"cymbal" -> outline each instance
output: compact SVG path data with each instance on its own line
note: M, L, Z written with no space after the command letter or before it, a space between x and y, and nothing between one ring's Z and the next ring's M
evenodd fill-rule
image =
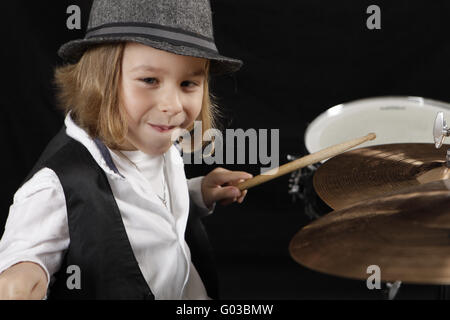
M433 144L419 143L407 143L405 144L393 144L379 145L356 149L343 153L328 160L318 168L313 178L314 189L322 200L332 208L338 210L360 201L373 198L389 192L438 180L450 178L450 171L445 165L446 153L450 145L445 145L437 150Z
M362 201L344 209L332 212L314 221L299 231L290 242L289 249L292 258L299 263L313 270L337 276L365 280L371 275L367 273L367 268L372 265L380 266L381 273L381 281L399 281L418 284L450 284L450 180L441 180L399 190L373 199Z

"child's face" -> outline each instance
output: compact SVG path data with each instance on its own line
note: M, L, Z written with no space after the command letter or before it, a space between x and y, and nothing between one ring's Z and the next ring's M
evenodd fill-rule
M202 105L205 75L206 59L178 55L136 43L128 43L125 48L122 64L121 89L121 98L128 115L128 121L129 129L127 137L127 144L123 146L123 150L134 150L138 149L150 155L158 155L167 151L172 144L171 136L181 129L185 129L193 123L200 113Z

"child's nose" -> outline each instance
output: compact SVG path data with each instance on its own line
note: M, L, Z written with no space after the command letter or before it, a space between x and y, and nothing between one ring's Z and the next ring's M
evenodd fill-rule
M159 107L160 111L171 114L175 114L181 112L183 108L182 104L177 91L175 88L166 88L163 93L162 91L161 94L161 98L159 103Z
M161 103L159 106L160 111L166 113L170 115L173 115L181 112L183 108L182 107L181 103L178 101L171 101L169 102Z

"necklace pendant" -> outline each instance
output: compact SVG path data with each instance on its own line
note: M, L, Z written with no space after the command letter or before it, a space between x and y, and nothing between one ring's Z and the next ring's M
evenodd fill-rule
M167 203L166 199L161 197L158 195L158 197L162 202L167 209Z

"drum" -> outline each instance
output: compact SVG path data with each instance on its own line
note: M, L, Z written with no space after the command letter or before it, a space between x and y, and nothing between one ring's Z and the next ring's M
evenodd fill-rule
M305 133L305 145L309 153L313 153L327 147L356 137L363 136L370 132L374 132L378 135L376 139L365 143L356 148L382 144L399 143L434 143L433 134L433 127L436 114L441 110L444 114L444 118L450 118L450 104L444 102L418 97L377 97L358 100L351 102L334 106L318 116L314 121L309 124Z
M334 106L322 113L309 124L305 132L304 141L307 152L313 153L328 147L357 137L364 136L370 132L375 132L378 138L360 145L356 148L366 147L372 145L376 145L396 143L434 143L433 132L434 121L438 112L442 111L445 119L450 119L450 103L420 97L406 96L386 96L362 99ZM302 201L304 205L304 213L311 219L317 218L333 210L323 203L314 190L312 181L315 171L325 160L319 163L292 174L290 179L289 192L293 197Z

